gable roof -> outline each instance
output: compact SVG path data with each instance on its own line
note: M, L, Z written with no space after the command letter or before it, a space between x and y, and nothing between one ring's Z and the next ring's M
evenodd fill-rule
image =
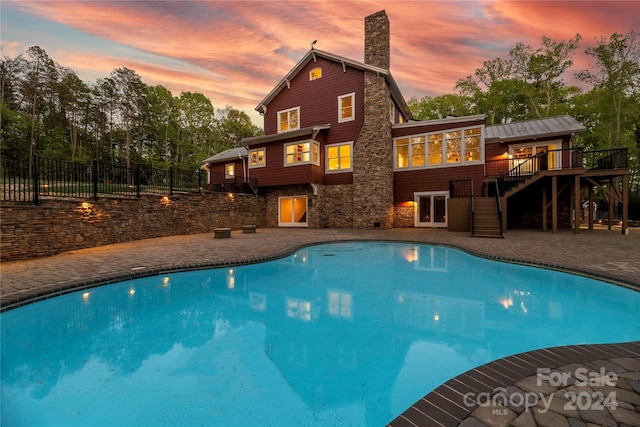
M512 123L488 126L486 127L485 142L507 142L527 138L547 138L557 136L567 135L582 132L586 130L584 126L568 115L557 116Z
M260 144L282 140L301 137L309 136L314 139L319 131L330 129L330 124L326 124L324 125L318 125L274 134L243 138L243 139L239 142L245 146Z
M260 103L255 109L263 115L266 111L266 107L283 89L288 87L292 79L312 60L315 62L317 58L323 58L341 64L345 70L346 66L365 71L371 71L384 76L389 84L391 95L396 104L406 119L411 119L411 113L398 87L389 70L349 59L344 57L327 52L315 49L311 49L293 68L274 88Z

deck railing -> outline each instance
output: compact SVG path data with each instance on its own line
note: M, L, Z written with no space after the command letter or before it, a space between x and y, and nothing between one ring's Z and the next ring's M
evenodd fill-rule
M223 173L211 172L210 190L218 192L238 192L250 194L256 192L257 183L256 179L237 176L229 176Z
M569 149L563 149L543 151L527 158L487 160L485 163L485 177L497 177L505 175L516 176L530 175L538 172L541 170L551 170L570 169L579 167L583 167L583 153L582 148L573 148Z
M613 149L589 151L585 152L583 164L586 170L602 170L623 169L628 168L628 148L619 148L617 149Z
M461 180L453 180L449 181L449 197L452 198L471 197L473 194L473 179L465 179Z
M154 193L171 195L175 192L199 193L202 189L205 171L193 171L171 168L165 170L137 165L129 167L94 161L90 164L84 164L44 158L36 155L29 160L20 160L4 157L0 158L0 174L2 189L0 196L7 201L24 201L39 204L40 197L61 197L95 199L99 197L140 197L140 193Z

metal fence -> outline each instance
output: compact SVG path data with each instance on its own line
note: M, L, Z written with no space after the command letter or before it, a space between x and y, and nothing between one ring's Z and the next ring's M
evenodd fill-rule
M26 160L17 160L4 157L0 158L0 175L2 179L2 200L31 202L38 204L41 197L63 197L93 199L100 197L138 197L142 194L154 193L171 195L175 192L192 193L201 193L205 171L191 171L172 168L164 170L138 165L127 167L94 161L90 165L43 158L37 155Z

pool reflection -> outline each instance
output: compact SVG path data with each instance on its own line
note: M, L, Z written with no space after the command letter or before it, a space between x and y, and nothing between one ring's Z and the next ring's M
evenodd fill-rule
M68 416L80 423L91 423L103 408L89 409L82 415L60 409L62 403L76 407L84 401L91 408L93 398L117 404L123 420L132 413L149 413L148 426L174 419L165 406L189 412L193 422L214 419L226 425L260 420L288 425L303 420L349 420L357 424L383 425L424 394L456 374L493 359L537 347L583 342L608 342L638 339L637 318L640 298L622 289L558 273L479 259L446 247L382 243L369 245L342 243L305 248L289 258L263 264L152 277L85 291L27 306L2 314L2 425L10 425L17 420L47 420L49 416ZM141 383L147 397L126 402L117 396ZM606 330L594 318L618 319L628 329ZM189 389L197 394L181 397Z

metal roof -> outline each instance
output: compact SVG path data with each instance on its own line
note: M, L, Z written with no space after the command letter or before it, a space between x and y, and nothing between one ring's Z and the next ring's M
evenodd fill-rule
M246 158L248 155L248 150L244 147L238 147L236 148L232 148L219 153L204 160L203 159L203 163L214 163L222 161L233 160L240 158Z
M557 116L519 122L488 126L486 128L485 138L486 142L506 142L528 138L544 138L579 133L587 130L584 126L568 115Z
M315 61L317 57L324 58L342 64L343 68L347 66L362 70L371 71L384 76L389 83L391 95L405 117L410 118L411 113L401 92L389 70L387 70L327 52L315 49L311 49L259 104L255 109L263 115L266 111L266 107L284 88L288 87L291 81L311 60Z
M239 142L246 146L266 143L281 140L306 136L315 137L319 131L330 129L330 124L324 124L326 125L313 126L295 130L287 131L275 134L266 135L244 138Z

